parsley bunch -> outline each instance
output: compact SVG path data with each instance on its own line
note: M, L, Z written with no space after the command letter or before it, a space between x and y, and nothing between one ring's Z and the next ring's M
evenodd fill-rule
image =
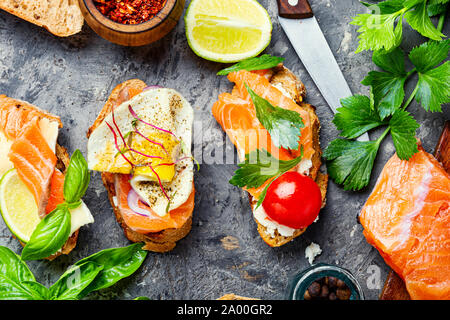
M342 107L338 111L333 121L343 138L333 140L323 154L327 162L328 172L334 181L343 185L346 190L359 190L368 185L375 159L382 141L390 133L399 158L408 161L418 150L415 134L420 125L406 109L414 99L427 111L441 112L443 104L450 102L450 62L446 61L450 48L450 40L442 40L442 31L447 5L450 0L387 0L374 5L362 3L372 9L372 14L359 14L351 24L360 25L359 46L356 52L367 50L374 50L372 61L382 70L370 72L361 83L370 87L370 96L355 95L341 100ZM402 22L404 18L413 29L429 39L426 43L412 49L408 56L399 46L402 40ZM382 125L387 128L377 140L365 142L353 140L365 133ZM418 80L412 93L405 102L405 85L416 73ZM438 26L434 26L430 17L436 15L440 15ZM415 68L406 71L405 62L407 58Z

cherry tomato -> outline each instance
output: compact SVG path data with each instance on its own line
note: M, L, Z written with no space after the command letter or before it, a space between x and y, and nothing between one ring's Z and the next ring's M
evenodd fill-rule
M296 229L305 228L314 222L318 215L322 205L322 198L320 189L313 179L294 171L290 171L282 175L270 185L267 191L266 196L262 204L263 207L269 217L278 223Z

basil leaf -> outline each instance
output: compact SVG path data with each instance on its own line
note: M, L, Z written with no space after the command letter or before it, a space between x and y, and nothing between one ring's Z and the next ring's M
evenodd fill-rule
M233 185L240 187L257 188L263 185L268 180L288 171L296 166L301 161L303 154L303 147L301 150L301 155L297 158L287 161L278 159L274 157L266 150L257 150L246 155L246 160L242 163L238 164L239 168L229 182Z
M242 61L230 67L223 69L216 74L221 76L228 75L229 73L236 72L242 70L252 71L256 70L260 70L269 69L274 67L285 60L284 58L268 55L270 54L265 54L259 57L250 58Z
M71 216L67 207L59 207L46 216L38 225L31 236L30 241L25 246L22 252L22 259L27 260L37 260L45 258L57 252L65 243L69 237L71 228Z
M276 147L281 147L294 150L298 149L301 132L301 130L304 126L301 116L296 112L291 110L287 110L273 105L268 101L258 95L245 83L246 88L250 95L256 110L256 116L266 130L269 132L271 139Z
M140 300L146 300L146 301L150 300L150 298L143 296L139 297L134 298L136 299L132 299L137 301Z
M24 261L20 259L20 257L7 247L0 246L0 274L16 282L20 283L26 281L36 281L34 276Z
M55 284L50 287L50 293L51 299L56 300L77 300L79 295L96 277L100 273L104 267L94 262L88 261L79 265L76 265L68 269L59 279Z
M20 284L24 287L30 292L31 292L34 298L34 300L49 300L50 296L50 293L48 288L41 284L37 282L29 281L25 281Z
M81 292L78 297L81 298L94 291L110 287L120 280L133 274L141 265L145 259L148 252L142 249L143 243L137 243L135 244L121 248L115 248L103 250L95 254L78 261L75 265L80 265L87 262L93 262L104 267L91 284Z
M36 300L36 297L34 296L32 291L28 290L18 282L15 281L1 274L0 275L0 300Z
M64 198L67 203L73 203L79 201L84 195L88 187L90 179L90 175L87 163L81 152L77 149L72 156L69 166L66 173L64 184Z

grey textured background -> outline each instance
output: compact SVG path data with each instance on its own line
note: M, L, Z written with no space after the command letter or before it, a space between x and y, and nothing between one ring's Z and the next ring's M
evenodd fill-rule
M245 193L228 184L236 165L202 165L200 172L196 173L196 206L192 231L172 252L165 254L150 253L141 269L132 276L113 287L88 297L94 299L129 299L143 295L156 299L215 299L226 293L270 299L283 299L291 276L309 266L303 251L313 241L321 245L323 252L315 261L337 264L351 270L359 280L368 298L377 298L388 269L375 249L366 243L356 218L384 164L395 150L389 137L385 142L377 159L370 187L359 193L345 192L331 182L329 186L327 207L321 212L319 222L311 226L303 236L280 248L269 248L259 237ZM214 132L203 137L196 135L196 143L207 149L223 145L225 138L211 115L211 106L221 92L232 89L226 78L214 74L224 66L198 58L188 47L184 32L184 21L180 20L175 30L159 42L144 47L134 48L120 47L100 38L86 24L80 34L65 39L55 37L46 31L4 12L0 12L0 93L28 101L61 116L64 124L58 141L72 152L77 148L86 151L85 133L115 85L130 78L140 78L149 83L177 89L195 106L196 118L204 128ZM356 27L348 25L352 17L367 10L355 0L312 0L312 5L321 26L353 92L366 94L369 90L359 83L373 67L369 53L353 54L357 46ZM52 262L44 261L29 263L41 283L49 285L72 263L99 250L129 244L114 217L99 175L94 173L85 201L95 216L95 223L81 229L77 248L69 255ZM277 21L276 0L261 0L273 20L273 39L266 52L285 57L287 66L300 76L308 90L307 101L316 106L322 124L321 141L323 148L338 134L332 123L332 114L296 55ZM417 133L427 151L433 151L445 119L449 119L448 106L443 114L426 113L414 103L410 108L422 126ZM1 220L0 225L0 243L20 253L21 248ZM407 29L404 36L410 40L404 46L409 48L423 40L415 33ZM377 288L368 289L374 264L381 272ZM450 34L448 24L444 33Z

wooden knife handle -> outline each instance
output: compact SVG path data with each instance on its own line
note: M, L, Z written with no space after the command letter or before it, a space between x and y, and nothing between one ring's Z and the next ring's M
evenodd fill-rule
M295 19L301 19L310 18L313 16L313 12L308 1L309 0L277 0L279 12L279 16L284 18Z

